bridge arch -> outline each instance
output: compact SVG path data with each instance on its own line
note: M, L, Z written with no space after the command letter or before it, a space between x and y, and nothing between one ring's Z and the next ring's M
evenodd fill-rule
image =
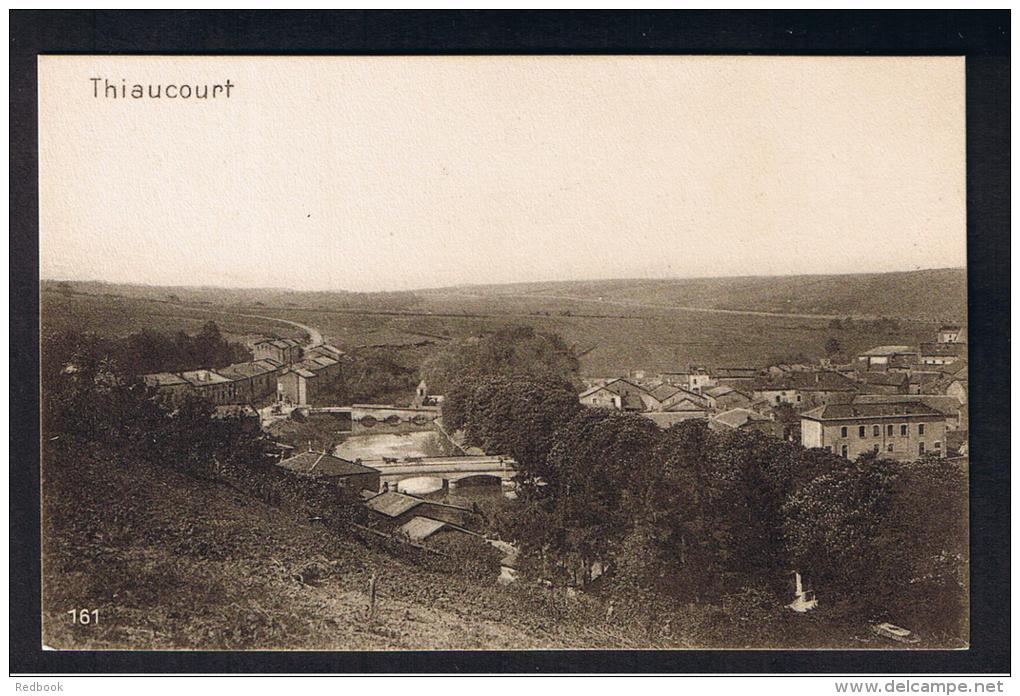
M500 485L503 480L503 476L498 473L479 473L465 472L462 474L451 473L446 475L446 479L450 482L458 485L458 487Z

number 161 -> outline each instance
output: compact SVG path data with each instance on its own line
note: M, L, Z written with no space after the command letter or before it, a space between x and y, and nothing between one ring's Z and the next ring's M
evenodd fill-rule
M90 610L84 609L72 609L67 612L72 617L72 623L82 625L97 624L99 621L99 609L94 609Z

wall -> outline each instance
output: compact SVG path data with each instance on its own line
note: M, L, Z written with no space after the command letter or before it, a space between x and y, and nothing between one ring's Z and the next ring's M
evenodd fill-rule
M801 444L806 448L818 448L823 447L823 428L821 422L805 419L801 421Z
M853 459L863 453L874 449L877 444L880 457L909 461L919 458L918 444L924 441L927 453L944 453L946 425L945 420L935 417L922 419L891 421L887 419L864 419L824 424L823 445L832 447L833 453L843 456L842 447L847 446L847 457ZM907 436L901 435L901 428L907 425ZM865 432L863 439L859 434L859 429L863 425ZM919 435L919 425L924 425L924 435ZM847 437L842 437L842 427L847 427ZM892 436L888 434L888 425L893 425ZM876 425L879 429L878 435L873 434ZM934 443L939 443L940 447L936 448ZM802 421L807 424L813 421Z

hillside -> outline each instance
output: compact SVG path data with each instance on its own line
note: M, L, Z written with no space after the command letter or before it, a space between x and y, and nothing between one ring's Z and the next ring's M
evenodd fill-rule
M295 291L162 288L84 283L43 283L42 320L44 332L71 328L121 336L147 327L170 331L196 331L208 318L216 321L227 336L238 341L263 334L294 335L293 329L278 322L241 316L247 314L296 321L321 330L327 339L348 351L371 346L390 353L401 364L417 365L446 341L491 332L508 325L529 325L540 331L558 333L580 354L582 374L597 376L620 374L636 369L666 371L690 362L718 366L762 366L773 360L814 360L824 355L824 344L833 337L841 344L844 356L880 344L913 344L930 339L941 321L966 322L966 273L962 268L889 274L658 280L624 280L478 286L421 291L415 294L300 293ZM892 317L893 323L858 321L851 326L831 327L831 317Z
M286 649L296 650L661 648L878 646L864 623L836 609L800 616L774 606L768 622L749 631L741 611L718 605L692 606L681 625L655 627L657 635L650 639L645 625L607 616L606 603L597 596L575 595L526 582L502 587L494 579L461 575L457 568L437 569L412 558L331 531L309 519L307 512L269 505L223 483L197 479L141 461L120 458L82 442L47 441L43 470L43 643L58 649ZM85 626L70 623L68 608L98 609L99 621ZM377 610L368 618L370 579L377 577Z
M813 315L868 318L885 317L937 322L966 320L966 270L957 268L874 274L736 277L730 278L576 281L478 286L435 290L433 294L467 293L479 295L519 296L533 298L564 298L610 304L665 306Z
M559 623L547 620L551 612L572 611L590 618L577 601L568 609L565 599L497 589L493 578L485 584L422 566L328 531L302 515L263 503L221 483L200 480L138 462L118 465L101 456L92 456L87 445L72 456L65 448L48 448L44 469L44 643L55 648L131 649L411 649L544 648L610 644L611 632L593 633L564 615ZM71 625L67 611L71 606L99 610L99 624ZM377 609L371 620L366 617L371 576L377 576Z

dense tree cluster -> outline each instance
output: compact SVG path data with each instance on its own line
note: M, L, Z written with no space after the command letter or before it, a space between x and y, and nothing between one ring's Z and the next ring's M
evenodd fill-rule
M966 474L956 462L934 459L911 463L876 460L873 455L852 462L820 450L809 450L759 432L710 430L704 421L686 421L662 431L644 416L581 407L568 379L570 371L554 361L536 360L530 373L513 374L518 361L496 361L486 376L483 363L454 380L444 405L444 421L463 432L469 444L513 456L518 463L519 502L496 514L493 524L502 536L520 546L526 570L545 579L601 589L650 613L696 601L779 607L792 600L790 571L799 570L830 606L840 605L867 618L900 621L921 629L959 638L966 611ZM519 355L511 343L505 354Z
M252 355L243 345L227 341L222 335L216 323L210 321L205 324L198 334L190 335L182 331L172 334L146 329L122 338L109 338L73 332L65 332L46 337L43 343L43 370L61 370L76 367L76 363L93 359L106 361L107 365L121 374L132 376L163 371L176 372L202 368L215 368L252 359Z
M489 335L452 342L425 361L420 371L433 392L446 394L457 387L458 383L492 375L525 375L542 378L568 379L577 375L578 359L559 335L542 333L529 326L508 326L500 329Z
M215 479L233 468L248 469L266 461L267 442L259 433L253 433L238 419L212 419L213 405L199 398L187 398L172 414L159 405L142 382L124 371L105 349L107 343L84 337L74 344L75 349L67 361L54 360L56 352L67 350L67 344L44 344L42 407L44 433L49 437L101 445L151 463L175 468L191 475Z

